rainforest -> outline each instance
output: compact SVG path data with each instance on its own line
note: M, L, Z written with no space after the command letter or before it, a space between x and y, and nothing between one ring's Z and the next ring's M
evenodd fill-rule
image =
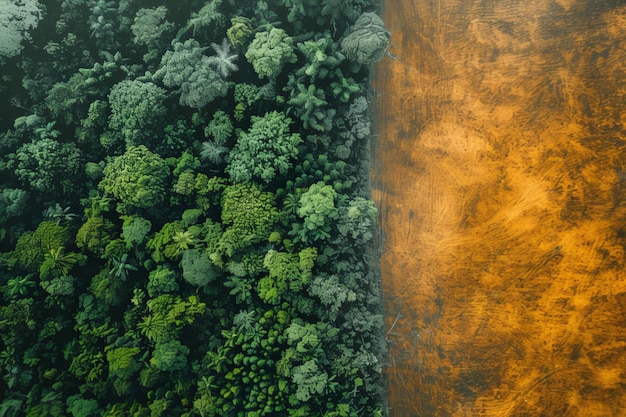
M383 373L385 348L377 253L373 241L378 210L370 196L370 66L385 55L391 34L378 16L379 5L369 0L178 0L0 0L0 370L0 416L40 417L138 416L379 416L385 414Z

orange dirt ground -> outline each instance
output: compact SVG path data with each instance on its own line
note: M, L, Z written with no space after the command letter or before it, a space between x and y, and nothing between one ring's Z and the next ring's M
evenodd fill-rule
M626 4L621 0L388 0L383 17L392 34L389 56L378 64L373 79L378 140L373 149L372 187L380 212L382 256L381 264L389 350L387 369L390 416L487 416L602 417L626 415L626 272L625 268L626 192Z

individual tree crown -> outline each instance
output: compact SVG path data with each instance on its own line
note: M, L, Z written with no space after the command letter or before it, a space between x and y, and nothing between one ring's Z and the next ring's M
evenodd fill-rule
M260 78L276 78L278 74L282 71L284 65L288 63L296 63L297 57L294 53L293 39L282 29L270 26L269 30L258 32L246 51L245 56L248 61L252 64L254 69Z
M39 21L42 17L42 11L41 6L37 0L0 0L0 59L3 57L9 58L18 55L22 48L22 40L28 36L28 31L38 26Z
M173 51L168 51L163 55L160 67L154 74L154 78L162 80L164 85L168 87L180 87L180 104L191 107L200 108L217 98L226 95L228 89L228 85L214 68L215 64L208 56L204 55L205 48L201 47L199 43L191 38L182 43L175 42ZM228 57L224 58L231 63ZM226 65L222 60L221 65Z
M342 51L348 59L360 64L368 65L381 59L386 52L391 35L389 31L385 28L384 23L380 17L374 13L368 12L361 15L357 20L347 36L343 40L341 44Z
M274 194L261 191L260 187L254 184L236 184L226 188L223 194L222 203L222 222L230 227L240 239L247 236L258 238L264 238L269 236L278 218L278 212L276 206Z
M246 132L241 132L236 144L227 157L228 165L225 170L234 182L247 182L257 177L265 182L271 182L278 174L283 175L292 167L292 161L298 154L298 146L302 141L300 134L289 131L292 120L281 112L273 111L262 117L251 116L252 127Z
M104 169L104 176L99 185L104 192L118 200L118 211L126 212L138 208L150 208L162 203L165 199L169 181L170 171L166 161L157 155L151 152L144 146L130 146L124 154L114 158Z
M109 121L109 127L122 136L128 145L136 145L143 144L154 137L158 137L158 132L154 130L155 121L163 118L166 114L164 103L166 96L166 91L150 82L144 82L137 80L125 80L113 86L109 95L111 114Z
M70 143L61 143L55 139L46 137L21 146L15 154L15 159L12 163L15 173L25 187L45 194L66 193L72 190L72 178L78 174L81 161L81 153L75 145Z
M335 205L335 201L337 194L333 187L322 182L318 182L310 187L308 191L302 194L297 211L298 216L304 220L301 230L294 226L294 232L298 233L299 238L305 242L309 242L329 238L332 224L337 218L338 214Z

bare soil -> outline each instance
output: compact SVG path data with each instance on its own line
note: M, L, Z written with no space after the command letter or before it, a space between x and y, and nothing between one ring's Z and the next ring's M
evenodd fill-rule
M387 368L390 416L537 416L602 417L626 415L626 289L625 250L626 224L626 5L620 0L388 0L383 18L392 33L391 56L378 63L373 80L378 140L374 148L372 179L374 196L379 206L382 247L381 263L389 352Z

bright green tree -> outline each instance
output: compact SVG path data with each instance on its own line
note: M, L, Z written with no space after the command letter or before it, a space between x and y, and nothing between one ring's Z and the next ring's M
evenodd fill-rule
M109 127L126 141L127 146L145 144L155 139L160 134L156 128L160 124L155 122L161 121L166 114L164 102L166 95L166 91L150 82L144 82L137 80L125 80L113 86L109 95L109 102L111 113L109 120Z
M63 226L51 221L42 221L34 231L26 232L20 236L16 243L15 248L9 255L9 259L11 263L15 263L21 268L27 271L34 272L38 272L41 265L49 254L51 250L58 250L68 244L71 240L67 227Z
M55 139L45 137L23 145L17 150L10 164L18 178L24 187L38 192L39 194L52 195L63 193L68 193L76 187L75 180L82 167L80 150L73 143L61 143Z
M312 242L329 238L333 222L338 218L338 212L334 202L337 198L337 194L333 187L322 182L319 182L310 186L309 190L301 195L297 212L298 216L305 222L301 225L295 223L292 232L298 238L305 242Z
M263 192L259 186L255 184L235 184L226 188L223 193L222 202L222 222L240 239L247 237L258 239L267 239L272 231L279 215L276 206L274 194L267 192Z
M158 155L151 152L144 146L130 146L124 154L115 158L104 168L104 176L99 185L106 194L114 197L118 202L118 211L125 212L140 208L150 208L158 205L164 201L169 185L170 170L166 162Z
M267 30L257 33L254 39L250 44L245 54L246 59L251 63L254 69L260 78L268 78L273 79L277 77L286 63L294 63L298 60L294 52L293 40L283 29L270 26Z

